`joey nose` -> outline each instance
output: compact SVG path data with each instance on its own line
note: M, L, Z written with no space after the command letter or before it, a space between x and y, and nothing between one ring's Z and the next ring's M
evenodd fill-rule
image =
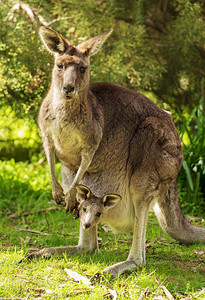
M66 85L68 86L63 86L63 90L65 94L68 94L74 92L75 89L74 86L70 85Z
M90 223L86 223L85 225L85 229L87 229L91 227L91 224Z

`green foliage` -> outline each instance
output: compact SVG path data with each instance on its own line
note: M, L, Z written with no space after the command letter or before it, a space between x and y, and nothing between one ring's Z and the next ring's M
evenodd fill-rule
M0 70L0 95L2 104L7 103L23 113L36 113L40 103L48 89L50 82L53 57L45 52L39 37L38 32L40 25L45 24L60 32L73 43L77 44L90 37L101 33L113 27L114 31L108 42L104 46L101 52L93 59L91 75L94 82L105 81L112 81L137 90L152 91L158 98L174 106L180 103L192 108L196 103L192 99L197 99L203 90L202 81L204 74L204 46L205 30L203 22L204 14L202 1L179 0L171 1L156 1L141 0L135 1L129 0L109 0L101 1L87 0L83 1L79 0L46 1L34 0L24 1L24 5L15 3L11 0L3 0L1 4L0 18L1 22L0 35Z
M181 172L179 177L180 185L180 189L186 191L183 195L184 199L183 201L184 209L198 215L200 214L203 215L205 214L205 172L205 119L203 98L201 98L199 105L195 107L189 116L184 116L179 110L180 119L182 123L182 127L180 130L184 156L183 168Z
M46 168L42 165L38 166L32 165L25 162L21 162L17 163L13 159L9 161L0 161L0 167L1 171L0 178L1 185L0 186L0 213L1 217L5 213L16 213L18 214L23 211L28 211L32 209L38 209L45 205L48 200L48 198L52 199L51 193L51 189L49 173L47 166ZM41 173L41 176L38 175Z
M18 118L13 110L10 107L7 106L0 108L0 160L15 158L16 161L32 160L33 162L37 160L42 150L42 144L39 135L37 126L35 120L30 119L26 118Z
M1 4L1 8L0 17L1 21L0 36L1 36L0 49L1 56L0 61L1 70L0 75L0 92L1 104L8 104L14 108L15 110L24 114L29 112L33 113L36 112L48 86L48 82L44 81L44 80L49 69L48 58L42 56L42 51L40 51L40 41L38 37L37 29L31 21L25 15L20 9L12 10L13 1L4 1Z

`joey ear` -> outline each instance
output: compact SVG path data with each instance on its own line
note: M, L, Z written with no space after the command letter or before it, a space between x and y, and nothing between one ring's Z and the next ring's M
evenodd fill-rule
M120 196L116 194L108 194L104 196L103 199L103 203L105 207L110 208L111 208L118 204L121 199L121 196Z
M74 47L68 43L59 33L54 30L44 26L42 26L39 31L40 36L44 44L50 53L57 53L61 54L65 52L67 49L72 48Z
M76 200L80 203L85 200L89 198L91 194L91 192L89 188L83 185L78 185L74 188L76 188Z
M108 37L109 37L113 30L111 28L109 31L105 32L105 33L92 38L82 43L77 46L77 49L81 51L87 55L90 56L95 55L100 49Z

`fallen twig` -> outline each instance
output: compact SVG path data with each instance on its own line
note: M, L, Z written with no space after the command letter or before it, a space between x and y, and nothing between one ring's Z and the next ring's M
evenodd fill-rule
M49 236L50 234L37 231L33 230L25 229L18 228L14 228L18 231L30 233L36 235L40 235Z
M146 248L148 248L153 244L157 242L158 242L159 239L157 238L151 241L147 244L146 243Z
M18 214L13 214L9 216L9 219L14 219L22 217L24 217L34 214L36 214L48 211L57 210L61 210L64 208L60 207L54 206L56 207L51 207L44 209L38 210L31 212L27 212L17 215Z
M175 299L169 291L162 283L156 275L155 280L160 286L163 290L165 294L169 300L175 300Z
M139 300L145 299L147 297L149 288L147 287L146 289L142 291L138 299Z
M81 290L77 290L71 291L65 295L69 297L78 295L91 292L91 290L89 289L83 289Z
M21 276L22 275L15 274L15 277L17 277L21 279L21 280L25 282L34 284L34 282Z

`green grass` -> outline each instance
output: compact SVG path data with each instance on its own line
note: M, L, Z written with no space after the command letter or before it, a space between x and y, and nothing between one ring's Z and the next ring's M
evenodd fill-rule
M55 204L49 203L52 198L50 180L47 164L35 165L24 163L16 163L12 160L10 161L0 162L0 203L1 207L0 218L0 236L1 240L0 261L0 299L105 299L110 296L109 289L115 290L119 299L138 299L142 292L148 287L146 299L155 299L160 296L166 298L162 286L156 282L156 276L176 299L205 299L205 292L199 296L199 292L205 285L205 245L184 246L179 244L164 234L158 224L154 215L150 213L147 231L147 263L145 267L131 273L128 272L113 280L107 276L103 277L100 282L94 284L94 288L90 288L71 279L65 272L65 268L71 269L88 278L93 276L97 272L112 264L126 259L131 246L132 235L115 235L110 232L105 232L100 226L99 230L100 244L100 252L81 256L65 257L54 257L50 259L44 259L25 262L19 265L18 261L31 251L45 247L54 246L76 245L78 241L79 220L74 220L71 214L65 214L64 210L49 210ZM36 230L50 235L35 235L28 232L17 231L19 229ZM27 216L18 216L28 212L33 213ZM205 225L203 220L198 220L200 225ZM57 164L58 175L60 168Z

